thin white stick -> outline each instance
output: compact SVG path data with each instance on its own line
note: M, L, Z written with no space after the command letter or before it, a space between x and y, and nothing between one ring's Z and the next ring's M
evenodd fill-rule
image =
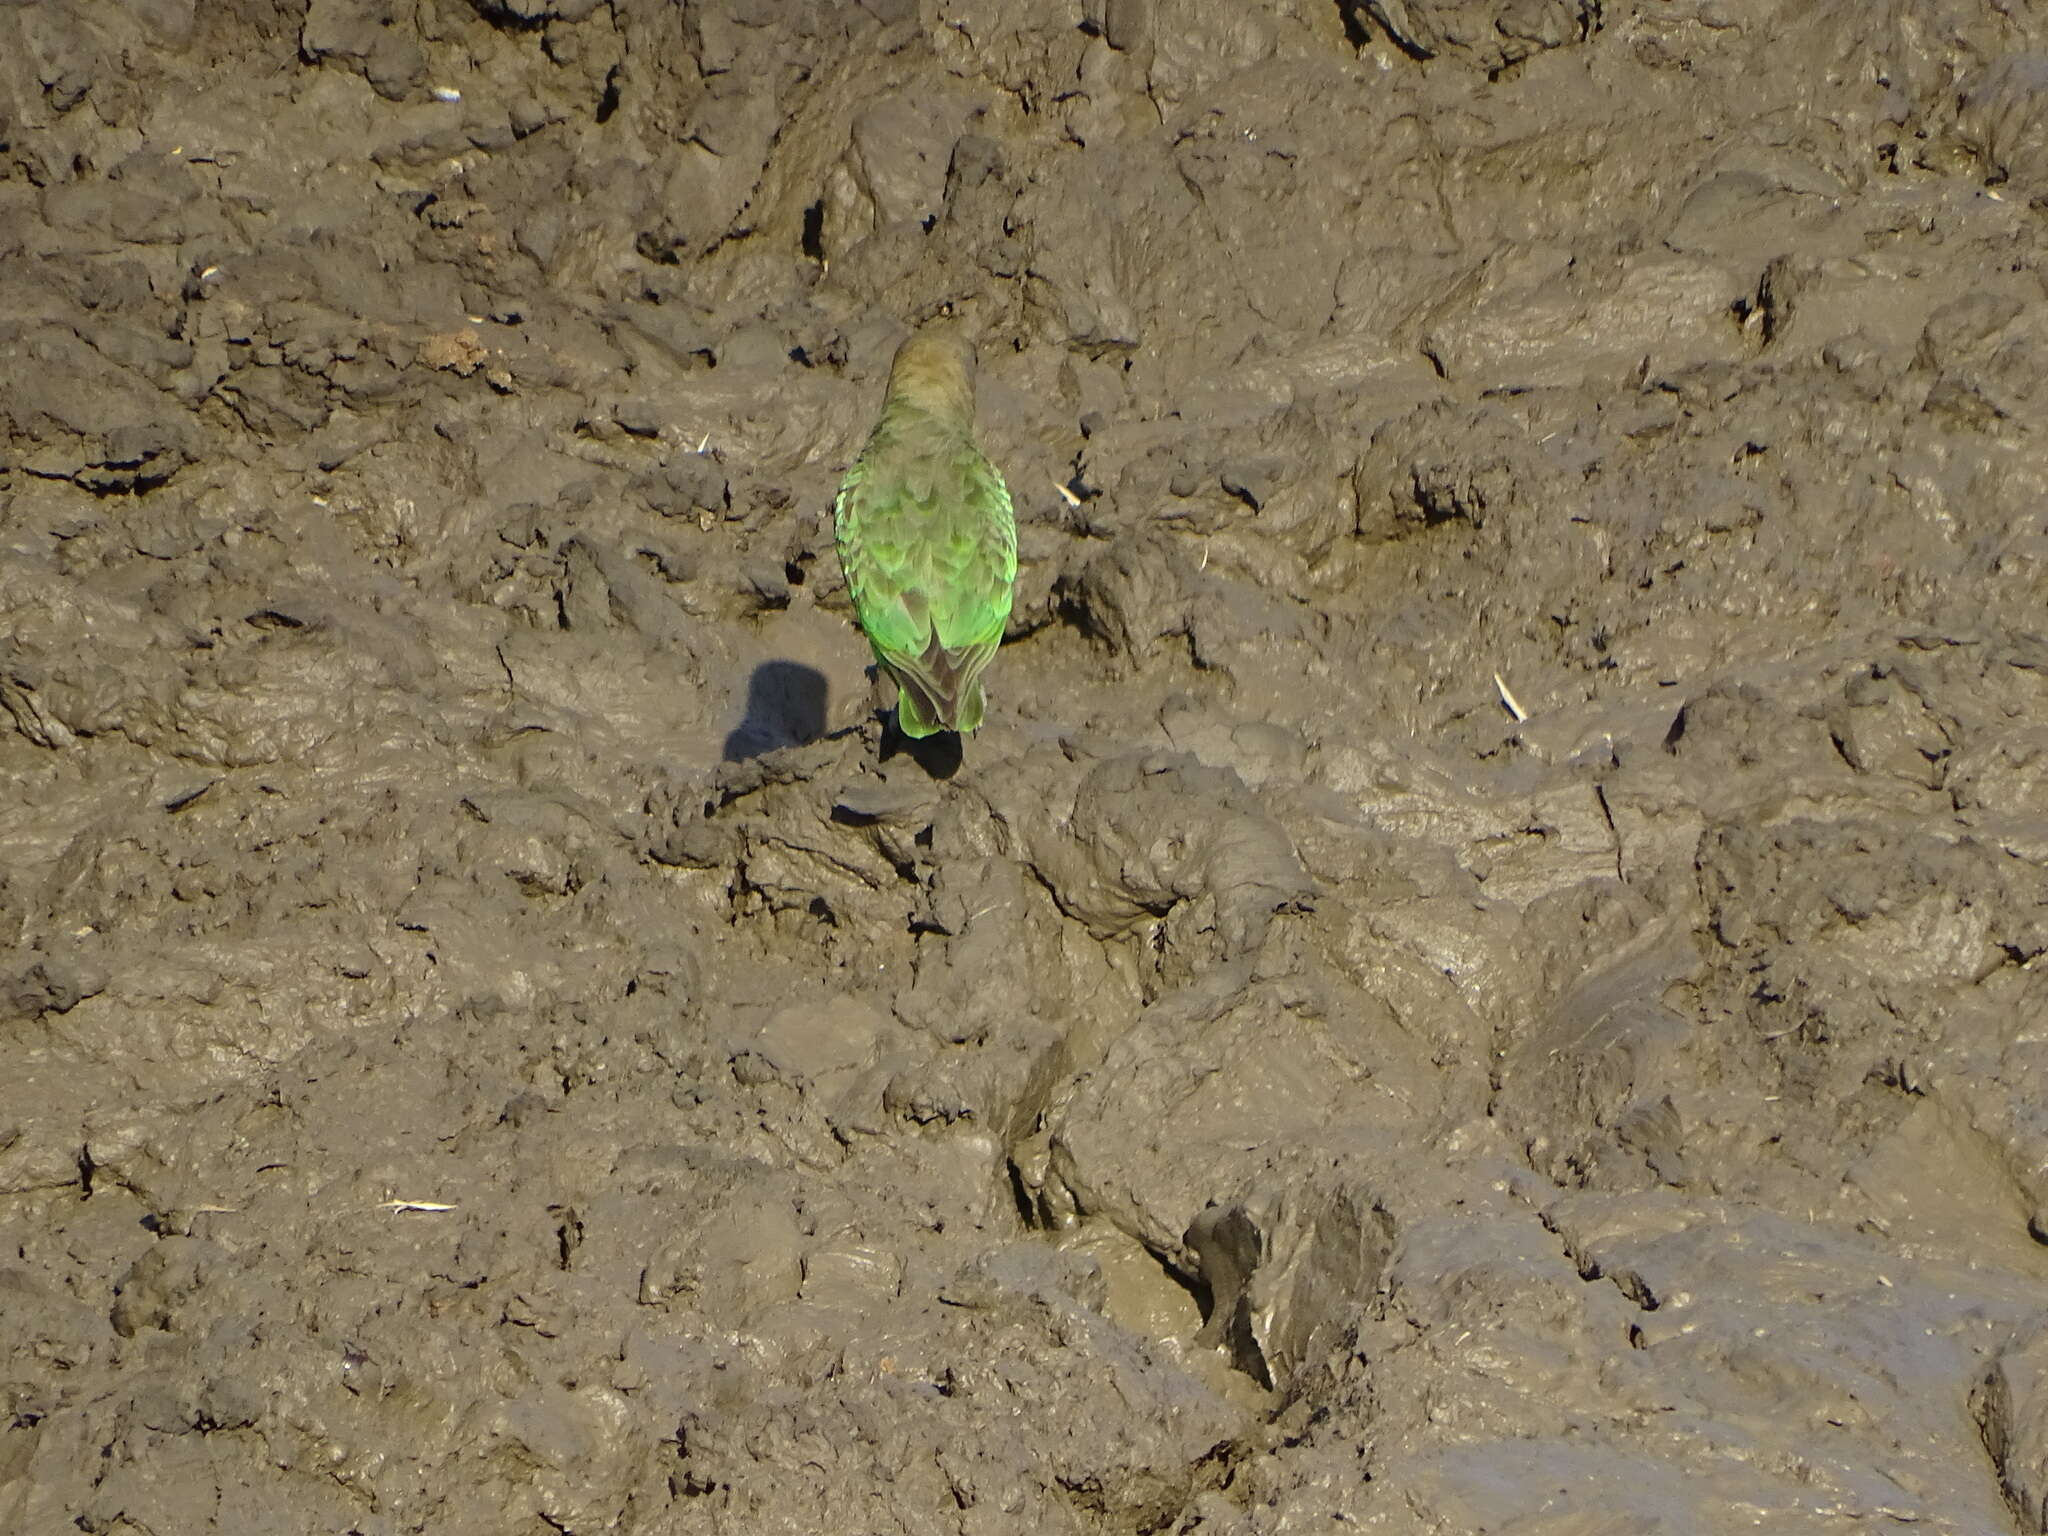
M1500 673L1496 671L1493 676L1501 701L1517 722L1526 721L1529 717L1528 713L1519 702L1511 691Z

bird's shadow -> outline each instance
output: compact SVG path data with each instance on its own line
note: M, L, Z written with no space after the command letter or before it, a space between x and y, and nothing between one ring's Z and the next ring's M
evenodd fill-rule
M758 665L750 677L746 708L742 720L725 738L722 753L724 762L741 762L782 748L815 741L825 733L829 682L823 673L810 666L786 660L771 660Z

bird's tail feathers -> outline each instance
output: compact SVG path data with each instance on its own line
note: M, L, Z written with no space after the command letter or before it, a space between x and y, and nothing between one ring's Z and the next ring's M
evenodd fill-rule
M971 732L981 727L985 711L985 693L979 677L998 648L994 642L947 649L934 638L920 657L892 654L881 658L899 685L898 725L906 736L917 739L942 731Z

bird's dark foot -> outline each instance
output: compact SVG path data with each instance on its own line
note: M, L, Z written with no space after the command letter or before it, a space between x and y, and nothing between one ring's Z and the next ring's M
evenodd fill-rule
M933 779L948 780L959 771L964 759L963 740L958 733L944 731L921 738L909 738L900 729L892 715L885 724L879 758L885 762L899 754L907 755Z

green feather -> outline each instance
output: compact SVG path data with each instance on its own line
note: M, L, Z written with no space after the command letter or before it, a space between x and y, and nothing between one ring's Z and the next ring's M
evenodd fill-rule
M899 684L898 722L905 735L918 739L941 730L972 731L981 725L986 707L981 676L1000 645L1012 604L1016 567L1016 536L1012 504L1002 476L973 440L972 352L946 329L928 328L904 344L892 369L888 398L873 434L845 478L834 507L837 543L858 619L879 663Z

